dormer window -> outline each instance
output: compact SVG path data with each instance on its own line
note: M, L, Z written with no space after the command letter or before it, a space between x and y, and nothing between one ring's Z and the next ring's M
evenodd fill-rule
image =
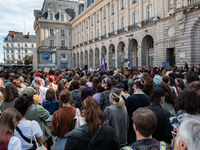
M53 13L50 13L50 20L53 20Z
M61 21L64 21L64 14L61 14Z

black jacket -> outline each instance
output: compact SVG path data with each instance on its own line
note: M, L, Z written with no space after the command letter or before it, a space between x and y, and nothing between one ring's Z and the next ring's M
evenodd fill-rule
M157 140L162 141L164 141L168 143L171 143L172 136L171 132L173 129L173 128L170 123L169 119L171 116L171 114L163 109L161 106L153 104L153 105L148 106L148 108L150 108L155 114L157 118L157 127L152 136Z
M114 131L110 126L102 125L102 126L99 132L88 150L119 150L119 143L116 135ZM85 150L90 142L91 138L92 140L93 134L88 133L88 126L87 124L73 130L68 134L67 138L67 142L65 146L65 150Z

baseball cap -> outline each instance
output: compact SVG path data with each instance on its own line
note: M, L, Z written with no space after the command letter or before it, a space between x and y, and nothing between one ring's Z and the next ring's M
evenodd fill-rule
M29 87L25 88L22 92L21 95L27 95L28 97L32 97L36 92L36 90L31 87Z

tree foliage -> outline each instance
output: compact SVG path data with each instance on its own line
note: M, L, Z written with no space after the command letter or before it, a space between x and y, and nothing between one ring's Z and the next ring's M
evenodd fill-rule
M32 64L32 56L28 55L27 55L22 59L24 59L24 63L25 65L29 65Z

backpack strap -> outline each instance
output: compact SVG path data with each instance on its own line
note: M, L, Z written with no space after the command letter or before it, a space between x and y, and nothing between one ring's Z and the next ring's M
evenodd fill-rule
M160 150L166 150L166 143L164 141L160 141Z

